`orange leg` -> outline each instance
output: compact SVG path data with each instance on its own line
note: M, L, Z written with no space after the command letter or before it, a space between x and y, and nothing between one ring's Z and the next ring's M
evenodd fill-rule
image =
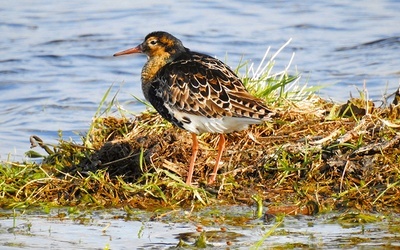
M214 168L213 173L212 173L210 178L208 184L211 184L215 182L219 165L220 159L221 161L223 150L224 152L225 144L225 138L223 134L220 134L220 136L218 146L218 154L216 159L216 163Z
M186 183L187 185L191 185L193 173L194 171L194 166L198 150L198 144L197 135L193 133L192 134L191 133L193 142L192 147L192 155L190 160L189 171L187 176Z

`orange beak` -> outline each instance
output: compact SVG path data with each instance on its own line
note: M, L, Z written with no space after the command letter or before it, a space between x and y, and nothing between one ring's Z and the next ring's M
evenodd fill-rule
M139 46L122 51L116 53L112 56L118 56L130 54L137 53L142 53L142 47L141 45L137 45Z

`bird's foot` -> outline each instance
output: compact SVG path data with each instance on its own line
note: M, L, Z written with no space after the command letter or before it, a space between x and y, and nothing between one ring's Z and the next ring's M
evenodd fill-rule
M216 174L211 174L211 177L209 179L208 184L211 185L215 183L216 179Z

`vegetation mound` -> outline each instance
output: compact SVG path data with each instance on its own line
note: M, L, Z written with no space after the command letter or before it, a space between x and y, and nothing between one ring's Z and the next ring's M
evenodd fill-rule
M170 207L183 206L203 206L211 203L226 204L252 204L256 201L261 201L268 207L289 205L297 211L311 202L317 206L317 211L352 209L367 211L389 211L400 212L400 163L399 106L396 100L387 107L376 107L362 96L358 99L352 98L345 104L340 105L323 100L315 95L308 89L298 87L299 76L289 76L286 70L271 77L272 59L263 67L259 67L255 72L251 66L246 72L253 72L253 76L245 75L242 79L252 93L265 99L276 112L273 122L252 126L247 130L229 134L216 184L210 186L205 183L214 165L218 136L211 134L199 135L199 152L195 167L194 178L196 185L188 186L185 182L191 151L191 138L189 134L171 125L151 109L129 119L123 114L118 118L97 113L88 132L83 138L83 144L60 139L59 144L52 149L36 136L31 137L33 145L38 144L49 153L40 163L5 163L0 167L2 188L0 193L2 206L20 207L30 205L39 205L46 202L59 206L76 205L101 207L110 206L128 206L150 209L162 206ZM111 102L105 110L110 110L115 102ZM314 214L315 210L304 213Z

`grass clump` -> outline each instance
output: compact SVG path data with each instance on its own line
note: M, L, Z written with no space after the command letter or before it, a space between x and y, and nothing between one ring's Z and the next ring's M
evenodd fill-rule
M367 211L400 211L400 165L399 106L395 104L379 108L365 98L355 98L341 105L328 102L314 95L315 88L299 85L300 75L289 75L287 69L272 75L275 53L267 63L268 50L259 67L250 66L242 78L249 90L259 97L264 98L277 113L273 122L252 126L248 130L229 134L220 173L215 186L207 186L205 182L213 167L218 135L208 134L199 135L199 151L194 176L197 186L187 186L184 182L191 153L191 136L162 119L154 110L150 109L129 119L121 108L119 118L107 116L107 111L111 110L116 102L116 95L104 108L110 89L106 93L87 133L82 138L82 145L62 140L52 149L37 137L32 137L48 154L41 163L3 163L0 168L1 173L0 183L3 206L20 207L50 202L56 206L75 205L100 207L113 206L128 206L149 209L160 207L190 206L195 207L215 203L234 204L238 203L253 204L255 195L261 208L264 203L278 205L271 209L275 213L294 213L313 214L317 211L352 209Z

